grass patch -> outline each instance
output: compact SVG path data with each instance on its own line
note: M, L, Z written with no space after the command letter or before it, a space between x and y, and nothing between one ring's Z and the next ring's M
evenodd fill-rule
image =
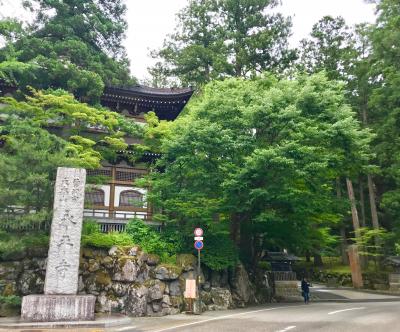
M126 233L110 232L112 233L104 233L100 232L100 228L96 221L88 220L83 223L82 232L81 242L82 246L103 249L109 249L114 246L129 246L134 244L132 238Z

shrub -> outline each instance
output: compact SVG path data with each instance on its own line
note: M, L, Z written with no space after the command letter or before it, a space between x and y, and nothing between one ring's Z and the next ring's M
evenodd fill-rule
M85 219L83 223L82 230L82 235L90 235L96 233L100 233L100 229L99 225L95 220L89 219Z
M265 261L259 261L258 264L258 268L259 268L266 271L270 271L272 270L271 265L269 262Z
M110 233L104 233L96 232L88 235L82 235L82 242L81 240L82 246L108 249L115 245L118 246L124 246L133 245L134 243L129 235L125 233L118 233L114 232Z
M135 244L140 245L146 252L159 255L162 261L171 261L174 259L169 256L175 255L180 249L179 235L173 232L173 231L162 233L157 232L154 228L143 223L141 220L136 219L129 222L126 227L126 231L130 236Z
M15 295L11 295L9 296L0 296L0 304L6 304L12 306L18 307L20 306L22 301L21 298L21 297Z
M34 249L40 249L46 251L48 246L49 241L49 237L47 234L40 232L35 232L27 235L23 234L15 234L3 232L0 232L0 260L4 261L24 258L28 253L32 253Z
M218 234L208 234L204 244L204 248L202 251L202 262L211 269L219 271L227 268L236 266L238 259L238 252L234 244L226 233L220 233Z

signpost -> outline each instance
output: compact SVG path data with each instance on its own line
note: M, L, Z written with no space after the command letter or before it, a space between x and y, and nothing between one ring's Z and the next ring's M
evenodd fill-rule
M203 237L204 231L200 228L196 228L194 231L194 241L195 239L194 246L196 250L197 248L198 256L198 270L197 268L198 276L197 280L198 284L197 286L198 292L198 313L201 314L201 304L200 285L200 262L201 264L200 256L200 252L203 248L204 246L203 241Z

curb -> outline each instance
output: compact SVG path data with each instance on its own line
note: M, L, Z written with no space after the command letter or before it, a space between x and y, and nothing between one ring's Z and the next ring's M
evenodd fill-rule
M122 325L126 325L132 322L132 319L128 317L120 317L122 318L108 319L110 320L105 319L96 321L77 321L75 322L71 321L49 322L8 322L0 323L0 330L5 329L41 329L64 328L107 328L114 327ZM132 325L132 329L136 327Z

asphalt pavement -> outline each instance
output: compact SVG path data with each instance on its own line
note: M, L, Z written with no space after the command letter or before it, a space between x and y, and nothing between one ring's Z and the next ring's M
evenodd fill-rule
M106 328L76 328L51 330L47 329L23 328L11 331L27 332L59 332L63 331L86 332L215 332L304 332L400 332L400 297L387 294L381 294L342 288L334 289L319 285L315 285L312 289L312 300L310 304L306 305L300 302L294 303L277 303L249 308L221 311L209 311L199 315L191 315L183 314L161 317L147 317L126 319L124 325ZM111 320L111 317L102 317L98 320ZM10 331L9 329L0 329L0 331Z
M308 304L274 305L254 308L205 313L200 316L194 316L182 314L160 318L141 318L135 319L132 326L125 326L106 330L114 332L212 332L288 332L364 332L400 332L400 302L383 302L352 303L317 302Z

